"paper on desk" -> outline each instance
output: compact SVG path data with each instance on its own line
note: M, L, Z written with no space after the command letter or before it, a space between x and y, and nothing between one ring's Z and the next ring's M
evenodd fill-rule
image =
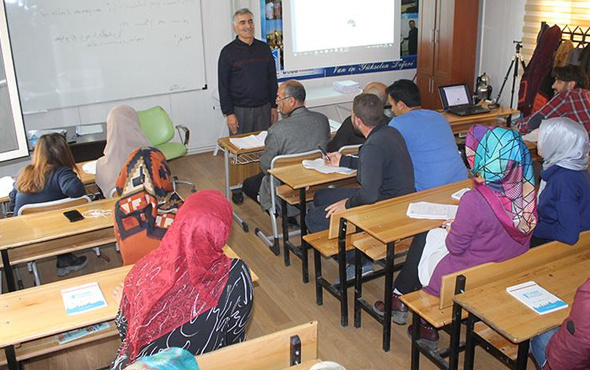
M97 160L85 163L82 167L82 169L85 173L92 174L96 174L96 170Z
M539 129L536 129L527 134L522 136L522 139L526 141L535 142L535 144L538 140L538 133Z
M456 192L451 195L451 198L456 200L459 201L463 195L467 192L471 190L470 188L464 188Z
M330 130L331 134L333 134L338 131L342 124L334 120L330 119L329 120Z
M72 315L81 313L107 306L106 302L100 288L96 282L90 283L62 290L61 292L67 315Z
M410 203L407 212L407 216L411 218L420 219L448 220L454 219L457 211L458 206L454 205L445 204L441 204L426 202L419 202L415 203Z
M14 182L15 181L12 177L8 176L3 176L5 177L0 178L0 197L5 197L9 195L10 191L12 191Z
M101 124L94 124L90 125L82 125L76 126L76 135L81 136L93 134L98 134L103 132L103 129Z
M234 145L240 149L248 149L255 148L264 147L267 134L267 131L263 131L256 135L250 135L245 137L237 138L230 138L230 142Z
M337 167L329 166L325 164L323 158L319 158L314 160L303 160L302 163L303 167L308 169L312 169L325 174L338 173L346 175L352 174L356 172L356 170L344 167Z

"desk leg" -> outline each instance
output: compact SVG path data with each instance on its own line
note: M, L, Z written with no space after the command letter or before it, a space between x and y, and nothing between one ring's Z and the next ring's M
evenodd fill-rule
M9 260L8 251L7 249L3 249L1 252L3 267L4 272L6 280L7 287L9 292L11 292L16 291L16 287L14 278L13 273L12 267Z
M383 350L387 352L390 348L391 330L391 314L392 304L393 282L394 258L395 242L387 243L387 249L385 279L385 298L384 296L385 307L383 329Z
M1 213L0 218L6 218L9 212L9 203L7 202L3 202L1 205Z
M355 285L354 308L354 328L361 328L361 305L359 301L362 297L362 273L361 252L356 248L354 249L355 257L354 261L355 265Z
M289 239L288 224L287 220L288 216L287 208L288 206L285 200L281 199L281 222L283 233L284 260L285 266L290 266L290 260Z
M341 217L340 222L340 226L338 240L338 260L339 280L339 284L341 312L341 324L344 328L348 326L348 317L347 294L346 260L346 245L345 247L346 240L347 220Z
M16 359L15 351L14 346L13 347L12 345L5 348L5 355L7 360L8 368L10 370L19 370L20 368L19 363Z
M465 351L464 366L464 370L473 370L474 366L474 360L476 340L474 330L474 324L476 319L473 314L469 313L466 323L466 342Z
M529 351L529 340L528 340L519 344L518 348L518 352L516 364L516 370L526 370L527 366L528 357Z
M230 176L230 168L229 157L230 155L228 149L224 148L223 149L224 155L224 159L225 181L225 189L226 197L231 203Z
M453 306L451 327L450 331L449 358L448 362L449 370L457 370L459 361L460 343L462 311L462 307L454 301ZM466 279L464 275L460 275L456 278L455 291L455 296L465 291Z
M421 322L420 317L416 312L413 312L412 315L411 350L411 370L419 370L420 352L417 341L420 339L420 326Z
M225 181L225 189L226 197L230 203L232 202L231 198L230 181L230 154L228 148L223 148L224 156ZM240 218L234 210L233 213L233 219L240 224L244 232L249 232L249 228L247 223Z
M303 283L308 283L309 281L308 247L307 243L303 240L303 236L307 235L307 230L305 222L306 212L306 189L301 187L300 192L300 200L299 204L300 216L301 243L302 263L302 275Z
M323 305L323 289L320 283L320 279L322 279L322 257L320 253L317 249L313 249L314 255L315 278L316 290L316 304L319 306Z

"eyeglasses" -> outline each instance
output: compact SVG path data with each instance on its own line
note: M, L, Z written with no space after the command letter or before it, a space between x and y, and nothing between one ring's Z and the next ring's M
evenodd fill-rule
M279 98L277 95L276 102L279 102L287 99L293 96L288 95L283 98Z

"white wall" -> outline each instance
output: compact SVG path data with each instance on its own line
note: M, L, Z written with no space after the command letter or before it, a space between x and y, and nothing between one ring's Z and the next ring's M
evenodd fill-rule
M127 104L138 110L146 109L160 104L171 116L174 123L186 125L191 131L190 153L204 152L213 150L222 126L223 117L219 109L213 108L218 104L213 97L216 93L217 75L217 60L221 48L235 37L232 31L231 18L236 8L249 7L257 14L257 0L204 0L202 4L205 51L205 62L208 90L194 91L129 99L120 101L57 109L44 113L32 114L24 117L27 130L59 127L98 122L104 122L109 109L118 104ZM415 69L396 72L388 72L303 81L306 87L331 86L333 80L353 79L362 85L373 80L380 81L389 84L400 78L413 78ZM15 175L28 163L28 159L0 163L0 176ZM316 109L322 111L331 118L336 118L334 109Z
M480 22L479 65L476 69L478 75L485 73L491 76L491 84L493 88L492 97L495 97L498 93L515 51L513 40L521 40L524 16L524 9L526 0L480 0L480 6L481 18ZM512 70L499 102L503 105L509 105L511 91L512 75ZM515 89L514 108L517 102L519 81L517 81ZM519 75L522 76L522 69L519 65Z

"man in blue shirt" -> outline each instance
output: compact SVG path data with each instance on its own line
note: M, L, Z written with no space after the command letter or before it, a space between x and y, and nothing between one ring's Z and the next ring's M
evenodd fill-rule
M390 121L389 126L396 128L404 138L413 163L415 184L416 191L420 191L467 179L467 170L462 160L456 144L454 136L448 121L438 112L421 108L421 101L419 88L413 81L401 79L393 83L387 90L392 111L396 116Z
M387 90L392 111L396 116L390 121L389 125L397 129L405 140L413 164L415 185L416 191L422 191L466 179L468 174L457 147L453 133L447 120L438 112L421 108L421 101L419 88L413 81L401 79L393 83ZM415 235L404 264L394 284L394 289L392 308L394 322L401 325L405 324L409 308L398 299L401 294L411 292L420 286L417 269L425 244L427 232ZM432 327L422 338L434 342L438 342L438 333ZM385 304L381 301L375 301L373 308L379 314L383 314Z

